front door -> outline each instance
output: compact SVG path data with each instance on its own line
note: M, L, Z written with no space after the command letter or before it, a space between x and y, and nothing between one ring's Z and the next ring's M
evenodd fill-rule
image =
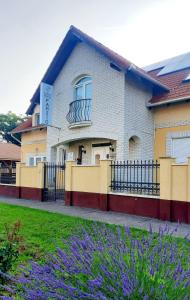
M92 164L99 164L99 161L102 159L108 159L109 157L109 146L104 146L102 147L92 147Z

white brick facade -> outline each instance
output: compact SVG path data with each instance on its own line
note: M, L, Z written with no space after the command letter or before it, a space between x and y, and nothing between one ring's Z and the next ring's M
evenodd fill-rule
M125 144L124 149L125 153L125 157L127 157L130 159L145 159L152 159L153 157L154 130L154 125L153 116L152 112L145 106L152 96L151 92L142 87L138 87L132 82L126 78L125 91ZM140 143L141 153L140 157L135 156L135 153L133 153L132 157L133 158L129 157L129 140L132 136L136 136L140 139ZM139 151L137 148L137 154Z
M101 139L116 140L116 152L118 160L128 159L129 151L129 138L134 135L138 136L141 140L142 156L138 159L145 158L151 159L153 155L153 120L151 112L146 107L146 102L150 99L151 95L148 91L142 89L130 82L126 81L124 73L116 71L110 67L110 61L102 55L97 52L92 48L80 42L74 49L54 84L54 99L53 108L52 125L60 128L48 127L47 142L48 160L55 160L55 153L52 147L72 141L83 139L83 140L94 138ZM73 100L73 83L80 75L88 75L92 76L92 85L93 89L92 102L92 126L71 129L68 128L68 124L66 117L69 110L69 105Z

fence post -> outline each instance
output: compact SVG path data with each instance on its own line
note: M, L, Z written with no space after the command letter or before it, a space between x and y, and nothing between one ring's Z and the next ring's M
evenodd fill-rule
M38 184L38 188L39 188L43 189L44 187L44 162L38 162L37 166L38 170L37 169L38 177L38 182L37 180Z
M190 157L188 157L188 162L187 177L187 202L188 200L187 207L187 223L190 224Z
M75 165L75 161L73 160L69 160L71 161L66 161L65 176L65 205L70 206L72 206L72 166Z
M21 175L22 170L22 166L26 165L24 164L26 163L17 162L16 165L16 185L17 187L21 187L21 179L22 173Z
M163 157L161 158L160 159L160 219L165 220L171 220L171 205L170 201L172 200L172 163L176 162L175 161L175 159L170 157Z
M111 162L113 160L100 160L100 197L100 209L104 211L108 210L108 195L110 191L111 179L111 166L110 168Z

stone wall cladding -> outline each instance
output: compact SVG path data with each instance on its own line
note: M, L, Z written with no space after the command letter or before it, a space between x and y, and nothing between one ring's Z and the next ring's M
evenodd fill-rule
M160 128L158 129L167 128L182 126L190 125L190 120L175 120L177 121L165 122L159 123L155 123L155 128Z
M151 99L151 91L147 90L142 87L138 86L126 78L125 91L125 150L124 148L125 153L125 157L129 157L127 158L130 159L129 154L129 140L131 136L136 136L140 138L141 154L139 159L152 159L154 155L153 156L154 133L154 126L153 115L151 111L146 107L147 102ZM134 158L135 154L132 155Z

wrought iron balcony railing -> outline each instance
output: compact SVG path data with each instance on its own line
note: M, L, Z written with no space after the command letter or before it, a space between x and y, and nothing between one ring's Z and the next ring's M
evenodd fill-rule
M68 122L71 124L78 123L82 122L91 121L91 114L92 100L90 99L79 99L81 100L76 100L70 103L69 108L69 112L66 117Z

